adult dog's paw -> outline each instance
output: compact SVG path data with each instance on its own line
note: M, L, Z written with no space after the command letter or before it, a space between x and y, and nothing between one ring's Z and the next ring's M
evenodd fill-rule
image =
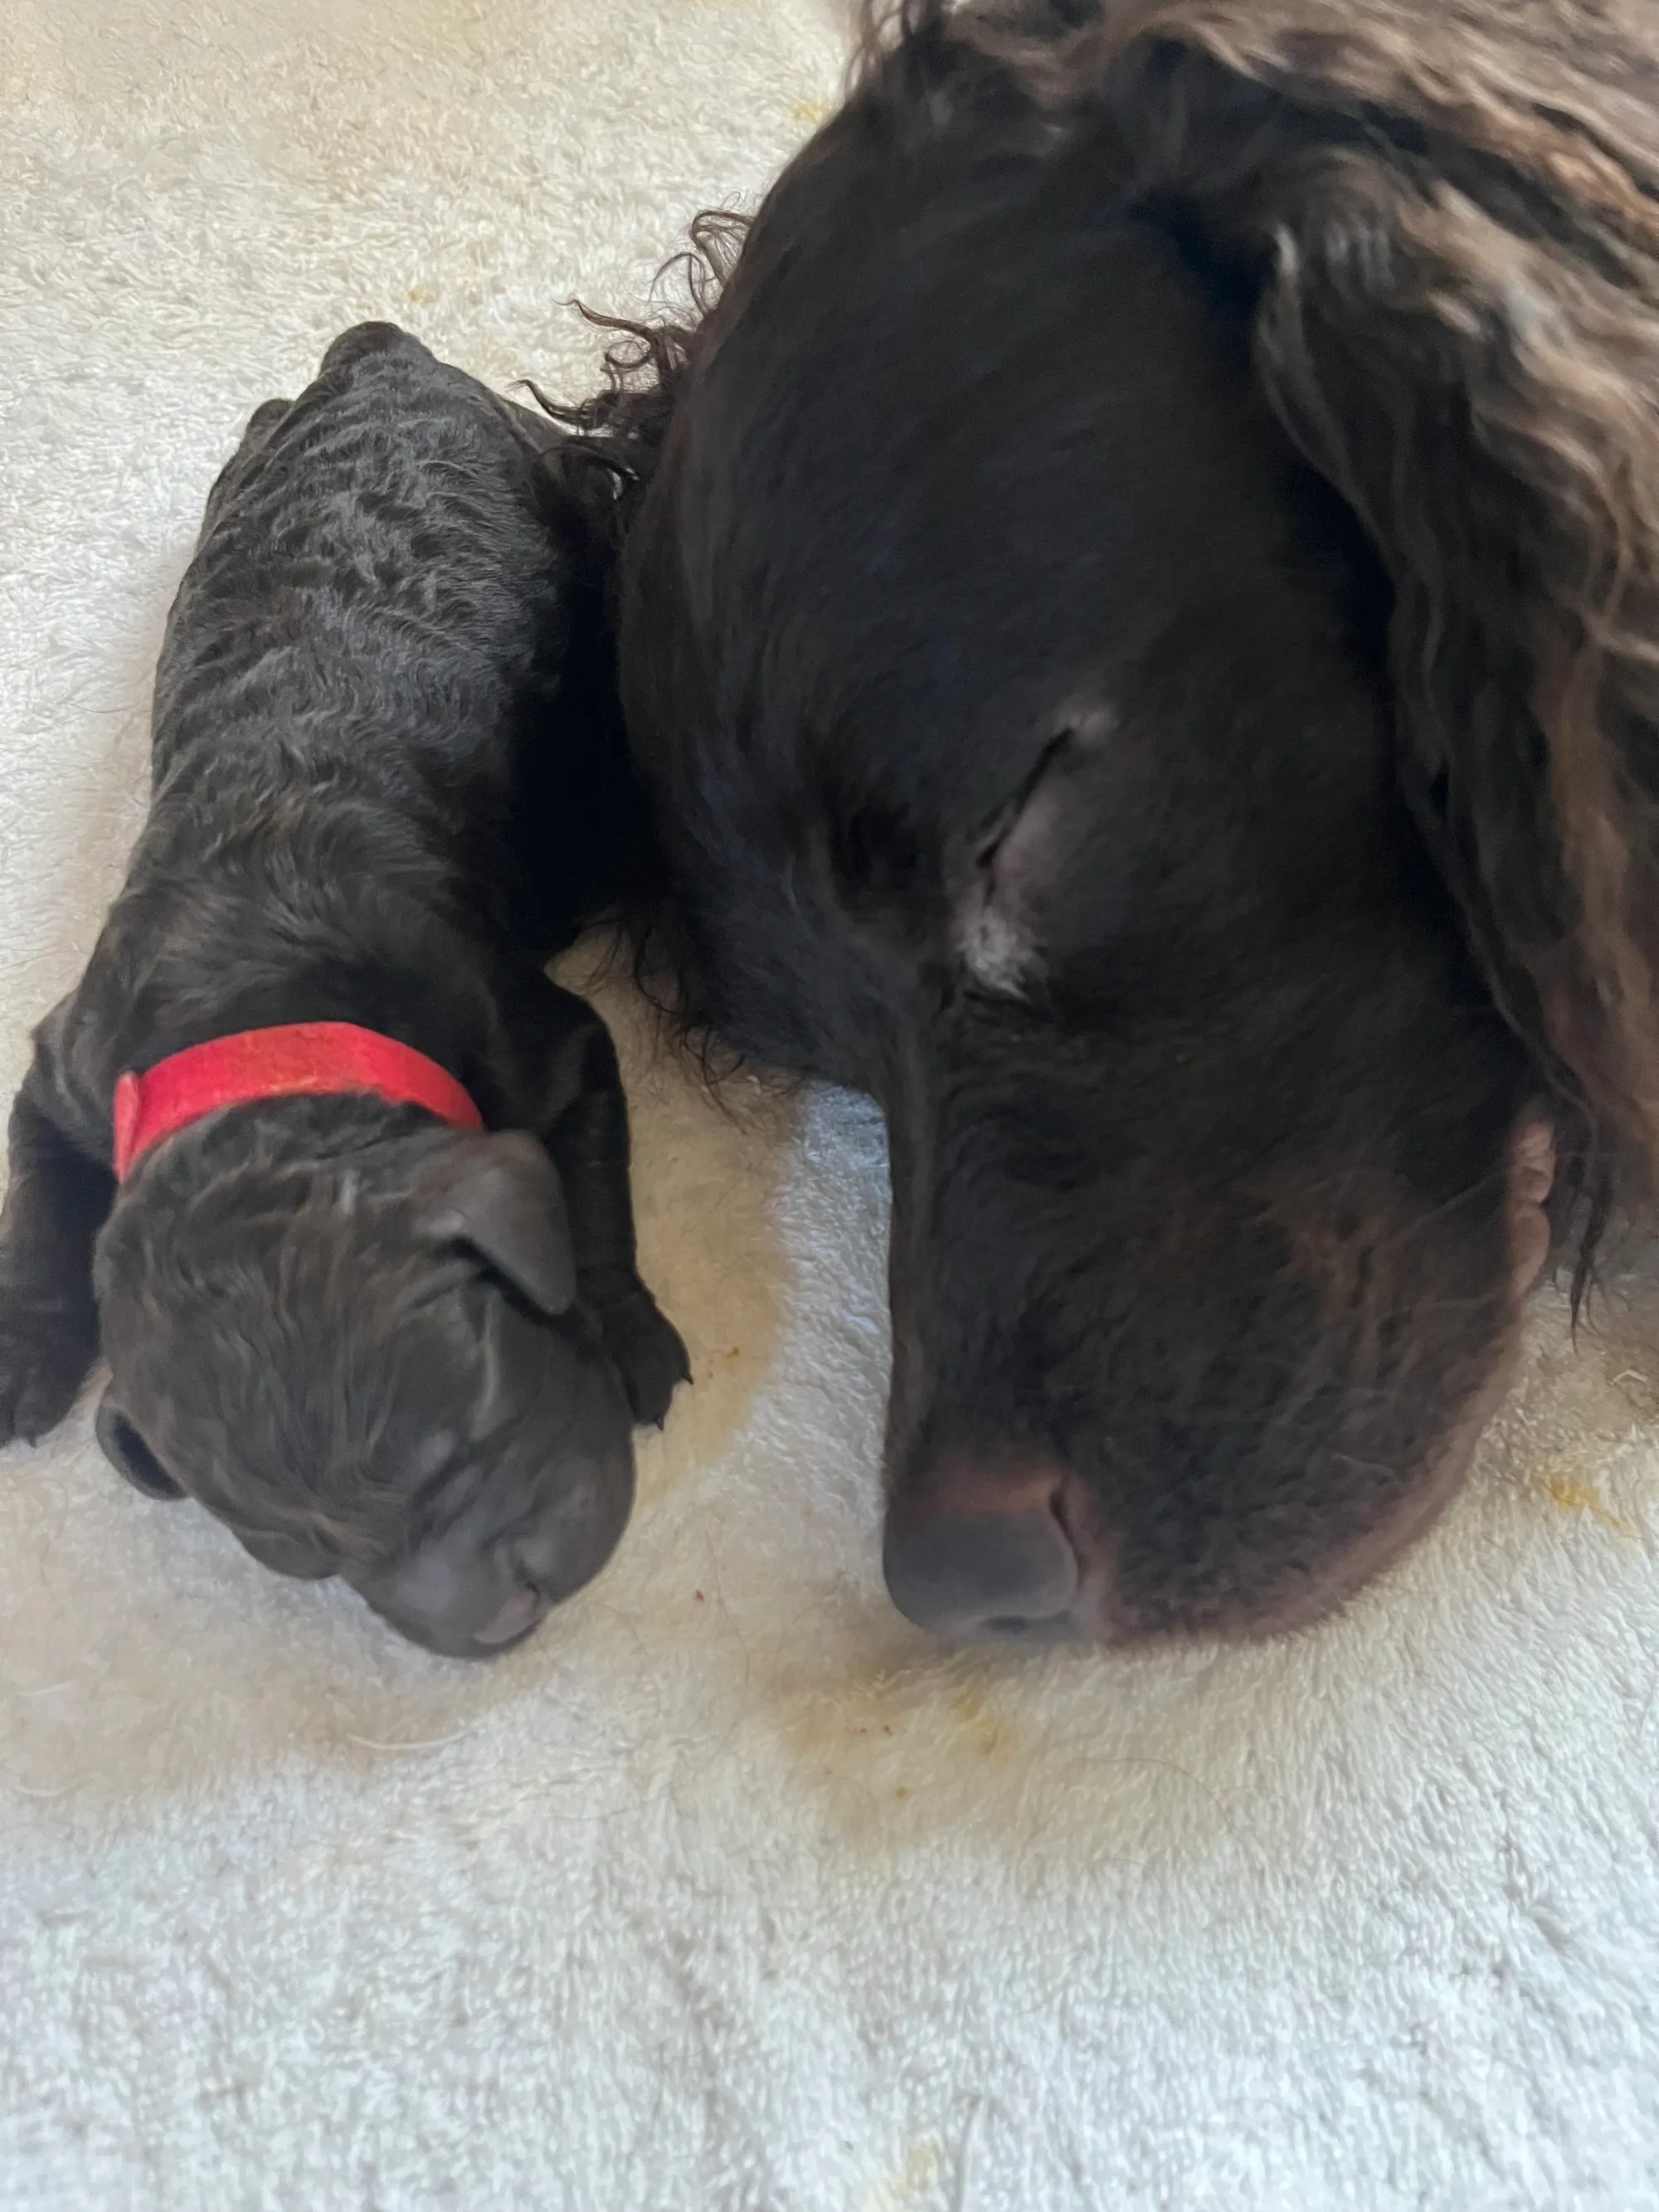
M33 1306L8 1297L0 1288L0 1445L21 1437L35 1443L58 1425L68 1413L97 1353L96 1318L56 1306Z
M605 1349L621 1375L635 1424L662 1426L677 1385L690 1379L690 1364L683 1341L643 1285L605 1309L600 1316Z

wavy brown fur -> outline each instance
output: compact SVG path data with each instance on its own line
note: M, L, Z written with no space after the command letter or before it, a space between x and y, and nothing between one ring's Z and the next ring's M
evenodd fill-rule
M684 938L686 1010L762 1056L871 1091L892 1135L894 1376L886 1454L890 1583L912 1618L1005 1631L1063 1612L1112 1637L1192 1626L1282 1627L1352 1589L1439 1510L1501 1382L1539 1247L1540 1092L1553 1089L1558 1250L1577 1195L1580 1287L1608 1200L1652 1189L1659 1144L1650 677L1655 595L1653 76L1635 19L1574 5L1440 15L1380 4L914 0L867 32L849 99L779 180L706 315L635 332L583 427L624 550L618 654L633 741L666 848L656 897ZM1096 697L1124 742L1102 745Z
M1636 0L1017 0L1001 6L915 0L899 8L867 7L853 96L876 102L922 71L1060 143L1097 140L1115 191L1160 214L1195 252L1251 289L1254 352L1262 386L1304 455L1340 490L1374 538L1397 594L1391 645L1403 778L1419 821L1457 896L1494 994L1560 1094L1566 1126L1581 1129L1577 1181L1595 1191L1590 1240L1616 1180L1629 1202L1659 1182L1659 22ZM650 469L708 309L742 240L736 218L706 218L684 264L694 313L680 322L621 324L606 394L567 417L623 491L613 506L620 526Z
M699 330L742 249L747 219L731 210L708 210L693 219L688 248L670 258L658 275L658 291L678 287L684 292L683 319L636 319L610 314L576 301L578 312L594 327L616 335L602 360L605 389L577 405L558 404L530 386L545 414L574 434L550 458L564 486L576 493L592 520L603 519L614 544L623 533L638 494L649 481Z
M1381 553L1397 593L1391 655L1407 788L1461 902L1499 1003L1608 1146L1627 1147L1648 1184L1659 1161L1659 18L1618 0L1132 0L1058 29L1054 12L913 10L910 21L993 53L1066 131L1109 130L1140 198L1173 210L1204 248L1257 289L1252 333L1260 379L1291 437L1358 514Z

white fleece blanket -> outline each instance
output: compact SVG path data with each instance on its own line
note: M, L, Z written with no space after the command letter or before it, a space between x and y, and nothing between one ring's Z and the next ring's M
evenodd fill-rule
M867 1106L833 1093L782 1100L750 1080L714 1103L611 990L634 1096L647 1271L691 1343L696 1386L641 1457L639 1510L613 1567L524 1650L490 1668L436 1661L398 1643L345 1592L280 1583L193 1508L146 1503L105 1469L81 1411L59 1436L0 1465L0 2205L41 2212L1640 2212L1659 2205L1656 1443L1659 1290L1573 1350L1557 1304L1540 1304L1528 1378L1450 1520L1401 1571L1335 1624L1279 1649L1130 1658L945 1654L893 1613L878 1575L878 1454L885 1365L883 1139ZM331 334L363 316L392 316L481 375L581 389L594 347L560 301L632 302L698 205L754 195L834 95L844 25L827 0L4 0L0 69L0 1080L21 1072L28 1025L77 971L141 811L149 664L207 486L253 403L306 380Z

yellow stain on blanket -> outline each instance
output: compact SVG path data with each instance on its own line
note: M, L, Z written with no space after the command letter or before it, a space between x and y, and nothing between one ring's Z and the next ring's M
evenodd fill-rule
M1587 1513L1607 1528L1624 1538L1636 1540L1642 1533L1635 1524L1613 1511L1589 1486L1559 1476L1550 1476L1544 1480L1542 1487L1553 1502L1565 1510Z
M957 1691L951 1698L951 1709L961 1723L969 1743L983 1757L989 1759L1006 1749L1006 1737L1002 1723L990 1711L983 1685L969 1685Z
M964 1754L976 1774L984 1762L1008 1759L1015 1747L1005 1716L995 1710L993 1698L1007 1689L979 1656L958 1654L890 1672L879 1668L864 1678L843 1674L829 1685L819 1680L796 1691L785 1709L785 1727L793 1753L823 1778L855 1771L861 1787L881 1785L891 1756L906 1778L891 1789L899 1802L912 1796L916 1777L899 1741L918 1727L928 1740L930 1760L943 1760L945 1771L960 1771L957 1761Z
M912 2147L898 2172L878 2180L857 2199L858 2212L905 2212L933 2194L944 2170L945 2146L936 2137L927 2137Z

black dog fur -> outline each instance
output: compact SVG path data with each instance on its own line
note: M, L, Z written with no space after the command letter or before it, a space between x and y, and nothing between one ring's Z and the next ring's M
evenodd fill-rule
M853 94L771 191L701 321L653 329L581 423L623 486L622 682L636 763L655 796L671 897L644 921L677 942L686 1010L746 1051L872 1091L892 1141L894 1371L887 1442L889 1584L916 1620L960 1635L1261 1633L1313 1620L1400 1553L1454 1492L1510 1369L1522 1297L1581 1192L1608 1193L1649 1194L1659 1158L1659 78L1648 10L1628 0L907 0L871 43Z
M556 434L384 324L339 338L300 399L263 405L210 495L202 537L172 611L156 681L150 817L82 982L44 1023L10 1121L11 1182L0 1224L0 1437L41 1436L64 1415L101 1343L112 1370L98 1431L115 1463L155 1495L192 1494L278 1572L344 1577L402 1632L441 1651L475 1656L515 1641L604 1564L627 1521L633 1486L630 1419L660 1423L686 1358L635 1271L625 1109L613 1048L599 1018L539 969L624 871L632 810L616 726L599 574L577 509L557 497L542 453ZM324 1019L378 1030L439 1061L471 1093L491 1133L463 1132L365 1095L276 1099L212 1114L155 1146L118 1190L111 1171L111 1100L118 1075L231 1031Z

